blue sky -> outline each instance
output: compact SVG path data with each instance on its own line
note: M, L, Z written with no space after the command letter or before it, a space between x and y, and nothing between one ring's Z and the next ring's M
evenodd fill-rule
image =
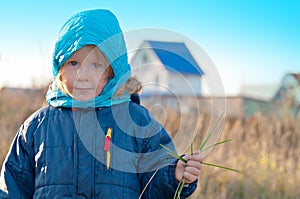
M79 1L63 0L41 1L33 0L23 1L9 0L1 3L0 12L0 22L1 26L0 37L0 87L5 85L18 86L31 86L33 80L38 84L51 78L51 56L54 43L59 30L68 17L82 10L96 8L104 8L111 9L117 16L124 31L146 28L158 28L172 30L184 35L199 45L213 61L222 79L225 91L229 95L238 93L242 85L277 85L285 74L291 72L300 73L300 1L294 0L259 0L230 0L226 1L216 0L193 0L189 1L169 0L162 1L156 0L141 1L99 0Z

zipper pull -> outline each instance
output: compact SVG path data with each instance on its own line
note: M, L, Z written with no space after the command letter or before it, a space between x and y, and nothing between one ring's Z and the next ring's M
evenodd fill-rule
M112 128L108 128L106 135L104 146L104 151L106 151L106 166L107 170L109 169L110 165L110 160L111 156L110 151L110 145L112 132Z

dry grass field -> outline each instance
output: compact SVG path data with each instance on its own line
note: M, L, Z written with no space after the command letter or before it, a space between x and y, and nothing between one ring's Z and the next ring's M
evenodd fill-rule
M200 188L192 198L270 198L274 199L285 198L300 198L300 191L298 188L300 181L300 167L298 163L300 155L300 123L296 119L290 118L275 118L257 115L255 115L250 118L243 120L236 118L226 119L222 135L220 139L232 139L232 142L226 143L221 146L216 146L214 150L208 156L207 162L217 163L241 170L241 173L236 173L215 168L209 167L205 167L200 180Z
M190 198L223 199L230 198L261 199L268 198L272 199L293 198L300 198L300 167L299 163L300 151L300 125L299 118L292 118L287 115L283 116L263 116L259 114L255 114L247 119L226 117L223 127L222 134L219 140L230 139L233 141L215 147L204 161L214 163L241 170L241 174L213 167L205 166L203 171L199 179L199 186L197 190ZM40 91L29 95L21 92L17 94L1 90L0 97L0 161L1 165L11 142L17 130L26 117L43 104L43 95ZM179 113L174 112L170 109L165 108L167 117L159 118L162 113L156 113L158 118L163 120L164 125L170 133L174 135L180 126L179 124L187 124L192 121L181 121L183 117L179 117ZM210 120L210 115L206 113L202 113L196 117L199 123L196 139L194 141L194 147L197 147L203 138L203 132L207 131Z
M41 107L44 102L43 94L44 90L32 90L12 89L8 89L4 88L0 90L0 133L1 137L0 142L0 163L1 165L12 141L18 129L27 117L31 115L34 111Z
M300 182L300 167L299 163L300 151L300 118L294 118L287 115L283 116L278 116L270 115L264 116L258 113L246 119L226 117L221 136L219 140L231 139L233 141L216 146L210 153L205 160L205 162L218 164L237 169L242 173L237 173L213 167L205 166L201 176L199 186L196 192L190 198L194 199L203 198L219 199L236 198L254 199L267 198L277 199L288 198L300 198L300 191L298 187ZM204 135L207 131L208 125L211 118L209 114L204 113L199 116L200 124L194 143L194 148L199 147ZM164 122L166 127L170 132L176 133L176 124L180 123L177 114L168 114L169 118ZM191 119L185 123L195 122Z

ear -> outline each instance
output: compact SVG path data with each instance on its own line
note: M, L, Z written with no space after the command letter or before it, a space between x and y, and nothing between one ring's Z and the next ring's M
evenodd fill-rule
M109 77L112 78L114 77L114 73L112 68L109 64L107 71L108 70Z

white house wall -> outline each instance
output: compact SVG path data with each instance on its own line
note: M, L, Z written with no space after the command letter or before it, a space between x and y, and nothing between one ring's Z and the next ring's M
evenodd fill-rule
M201 79L199 76L195 75L186 75L175 73L170 73L169 76L169 87L176 95L185 96L200 96L201 94Z
M131 64L133 70L133 74L136 75L143 85L143 94L160 93L164 93L168 92L168 73L155 54L150 48L146 46L142 46L141 48L132 59ZM145 57L147 57L146 61Z

